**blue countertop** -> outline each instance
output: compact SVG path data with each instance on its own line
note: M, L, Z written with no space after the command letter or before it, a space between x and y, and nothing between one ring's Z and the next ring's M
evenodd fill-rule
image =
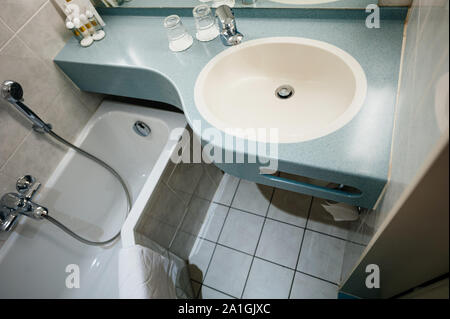
M245 35L245 41L264 37L287 36L305 37L328 42L346 51L360 63L366 74L368 85L367 97L361 110L351 122L332 134L313 140L299 143L279 144L278 157L280 171L353 186L363 191L364 196L341 200L365 207L373 207L387 181L402 43L403 28L406 8L386 8L381 11L381 27L369 29L365 24L366 14L364 10L288 9L235 9L238 29ZM204 66L217 54L227 48L217 39L206 43L195 41L192 47L186 51L177 53L169 51L163 20L165 16L175 13L181 16L186 27L193 35L195 29L191 11L186 9L137 9L131 12L133 16L120 15L120 10L107 10L103 12L107 37L88 48L81 48L75 39L70 40L54 60L58 66L83 90L166 102L182 109L189 123L200 120L203 130L211 126L200 115L194 103L194 89L196 78ZM230 173L262 183L297 191L294 185L268 182L256 174L256 168L248 165L224 164L218 166ZM327 196L331 199L340 200L339 196ZM305 193L316 194L313 190L306 189Z

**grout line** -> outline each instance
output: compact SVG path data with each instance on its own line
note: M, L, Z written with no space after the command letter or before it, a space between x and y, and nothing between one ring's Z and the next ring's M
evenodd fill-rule
M244 254L250 257L255 257L253 258L258 259L286 269L290 270L294 272L298 272L323 281L336 285L338 285L338 284L323 278L295 269L278 263L271 260L266 259L262 257L254 255L241 251L237 249L223 244L217 243L215 243L210 240L206 239L201 239L217 245L234 251L240 253Z
M270 220L282 223L288 225L300 228L307 230L325 235L348 242L356 244L362 246L366 246L368 245L350 240L346 238L339 237L335 235L333 235L323 232L308 228L307 229L307 224L306 222L305 226L300 226L287 222L270 217L267 216L268 212L266 212L266 218ZM231 206L227 206L235 210L237 210L250 214L261 217L265 217L264 216L259 214L242 209ZM310 206L312 206L313 201L313 197L311 197L311 201ZM307 222L308 222L309 216L308 214ZM268 206L270 207L271 202ZM309 210L311 208L308 208L308 212Z
M206 278L208 272L211 265L212 260L216 251L217 245L219 244L215 243L214 249L212 254L211 255L207 268L206 267L205 273L202 279L202 285ZM221 235L227 219L231 208L229 206L228 208L227 214L226 216L223 223L220 231L218 237L217 241L219 240ZM239 179L239 181L232 198L231 203L232 203L235 197L239 186L241 181L241 179ZM201 290L200 288L199 292L199 294ZM198 297L198 296L199 295L195 296Z
M305 226L305 229L302 236L301 243L296 263L296 268L297 270L298 266L302 249L304 241L307 228L310 217L314 199L312 196L310 204L308 211L308 214ZM292 291L293 286L295 278L295 271L292 279L291 284L289 291L288 298L290 298Z
M0 171L3 171L6 166L24 143L25 143L26 139L32 134L33 134L33 129L30 129L28 132L20 142L11 154L6 160L2 166L0 167ZM9 176L6 172L2 172L7 176L11 177L13 176Z
M33 18L37 16L50 1L51 0L46 0L30 17L30 18L26 20L24 24L16 31L17 36Z
M297 270L295 271L304 275L306 275L313 278L326 282L330 284L332 284L338 287L339 287L339 284L323 278L301 271ZM290 298L290 295L289 296Z
M272 188L272 191L268 207L267 206L265 217L264 215L264 220L258 239L254 252L252 259L243 288L240 298L241 299L243 299L243 297L245 290L253 264L254 260L256 256L257 249L259 245L265 225L267 218L268 212L270 208L274 196L275 190L275 188Z
M236 196L241 181L240 179L234 192L232 200L230 205L226 205L218 202L209 201L211 202L229 208L216 241L208 239L202 236L191 234L199 239L215 244L215 246L201 283L200 284L219 292L234 298L236 298L216 288L211 287L207 285L204 285L204 281L211 265L217 246L220 246L248 256L253 258L250 266L240 298L242 300L244 293L255 258L290 270L294 272L289 292L289 297L291 295L295 278L297 272L311 277L337 286L338 284L323 278L300 271L296 269L298 265L306 233L308 231L321 234L325 236L363 246L363 244L344 239L339 237L310 229L307 228L310 220L314 197L312 197L309 205L307 219L304 227L281 221L268 217L268 212L274 196L275 188L272 191L269 204L266 211L265 217L258 214L237 208L231 206ZM267 219L273 221L303 229L303 234L295 268L291 268L273 261L257 256L256 253ZM264 220L253 255L235 248L226 245L218 242L222 233L231 209L234 209L241 212L264 218ZM200 290L196 297L199 296L201 289ZM198 283L200 282L193 280Z
M290 296L292 290L293 284L295 277L295 273L298 272L334 285L338 285L338 284L323 278L315 276L305 272L297 270L296 267L292 268L271 260L269 260L259 256L256 256L256 251L259 243L259 239L255 249L255 253L253 255L230 246L217 242L211 240L200 236L196 237L200 239L211 243L231 250L236 252L241 253L247 256L258 259L292 271L294 272L294 276L292 280L289 295ZM300 259L301 249L304 241L304 237L307 229L304 229L304 233L301 241L302 241L297 260L296 266L298 265L299 257ZM253 258L246 280L247 284L249 274L251 270L253 263ZM264 223L261 231L260 236L261 238L262 231L264 227ZM342 239L334 237L335 239L343 240ZM326 236L332 237L326 234L322 234ZM225 220L223 225L225 225L226 218ZM209 263L208 265L207 271L209 268ZM246 283L243 288L245 289ZM215 289L219 292L220 290ZM242 300L243 292L241 298ZM316 232L312 231L310 232ZM205 275L206 276L206 270ZM220 233L219 236L220 238Z
M14 34L0 47L0 51L2 51L8 44L12 42L12 40L16 37L16 33L12 33ZM11 30L8 25L7 27Z
M1 20L13 34L0 48L0 52L1 51L17 36L17 38L19 38L18 35L23 29L43 8L48 2L49 4L49 0L47 0L28 18L19 29L16 30L18 31L14 31L4 20L0 18L0 22Z
M0 51L2 51L12 40L16 35L15 31L12 29L10 27L0 16L0 22L4 24L7 29L12 33L11 37L7 40L6 41L1 47L0 45Z
M366 247L367 245L360 243L356 242L346 239L341 238L334 235L329 234L315 230L307 228L303 228L306 230L304 231L308 231L316 233L330 237L334 238L332 239L336 239L340 240L354 244L361 246Z
M272 218L273 217L265 217L259 214L248 211L230 206L228 206L224 204L216 203L217 204L228 207L234 210L237 210L241 212L264 218L277 222L291 226L299 228L324 235L337 239L352 243L357 245L366 247L368 245L361 243L357 242L333 235L323 232L308 228L306 223L305 226L300 226L290 223ZM204 237L198 236L196 236L202 238ZM191 234L194 235L195 237L195 234ZM270 208L270 203L269 206ZM309 212L309 207L308 210Z
M197 296L200 294L201 290L202 287L204 286L215 291L230 297L234 299L238 299L236 297L222 291L216 288L214 288L210 286L203 284L201 284L198 295ZM197 280L196 283L198 283Z

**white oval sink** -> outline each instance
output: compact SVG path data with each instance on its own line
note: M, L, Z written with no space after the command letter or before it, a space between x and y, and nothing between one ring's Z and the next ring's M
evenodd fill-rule
M234 135L264 142L268 141L264 136L248 137L243 130L265 128L278 128L279 143L291 143L311 140L331 133L345 125L358 113L365 99L367 87L367 81L363 70L357 61L345 51L327 43L310 39L293 37L279 37L252 40L230 48L220 53L207 64L198 76L195 87L195 103L201 115L213 126Z

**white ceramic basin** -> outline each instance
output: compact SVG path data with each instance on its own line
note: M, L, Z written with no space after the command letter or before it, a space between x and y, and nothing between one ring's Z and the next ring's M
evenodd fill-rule
M233 135L254 139L240 134L238 129L278 128L279 143L289 143L306 141L329 134L345 125L358 113L365 99L367 87L367 81L363 70L357 61L345 51L327 43L304 38L290 37L277 37L249 41L228 49L219 54L210 61L199 74L195 87L195 103L202 116L212 125ZM282 98L276 93L279 87L290 86L294 92L287 98ZM267 141L264 137L259 135L255 139L259 141ZM289 91L281 90L280 95L290 95Z

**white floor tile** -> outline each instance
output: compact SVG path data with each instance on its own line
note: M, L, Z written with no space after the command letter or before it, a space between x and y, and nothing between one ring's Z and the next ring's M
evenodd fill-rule
M230 209L228 216L219 239L219 243L244 252L253 255L255 251L262 228L264 222L264 218L259 216L234 209Z
M233 176L228 174L224 174L220 183L217 189L213 198L213 201L224 205L230 206L237 187L239 183L239 178Z
M287 268L276 265L272 263L255 258L252 265L247 283L244 291L243 298L252 299L286 299L289 297L289 293L294 274L294 271Z
M237 298L241 296L250 267L252 259L252 257L225 247L217 246L207 273L204 284L208 286L219 290Z
M270 205L268 213L268 217L281 221L295 225L301 227L305 227L308 216L308 212L311 203L312 197L297 193L288 191L286 190L276 189L274 193L272 201Z
M290 299L337 299L338 288L337 286L319 279L303 274L296 272L294 282L293 284Z
M264 226L260 241L257 248L256 256L295 269L304 230L301 228L274 221L267 219Z
M333 217L320 205L324 203L324 199L314 198L311 209L310 217L307 225L307 229L309 229L324 233L341 238L347 241L349 231L352 225L350 224L353 222L345 222L347 221L338 222L334 221ZM358 223L358 221L355 222Z
M343 240L307 230L305 234L304 242L302 246L299 262L297 268L300 271L335 283L339 283L343 261L345 245L346 242Z
M202 282L204 278L205 274L214 251L215 244L208 241L197 238L197 239L193 247L188 259L189 267L190 278L198 282Z
M269 206L273 188L263 185L256 184L256 183L244 180L241 180L234 199L232 203L232 207L235 208L240 209L264 216L266 215Z
M201 290L200 288L200 293L198 296L199 299L234 299L230 296L225 294L214 289L212 289L206 286L202 285Z

